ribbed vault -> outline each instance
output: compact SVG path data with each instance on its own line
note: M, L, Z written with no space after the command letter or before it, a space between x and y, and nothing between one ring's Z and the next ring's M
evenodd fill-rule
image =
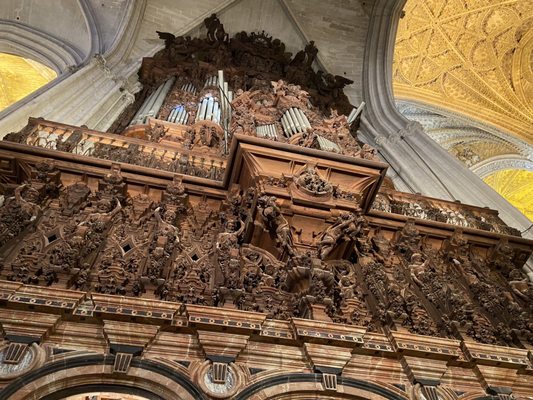
M394 90L396 98L414 100L444 107L490 123L503 131L507 131L529 143L533 143L533 8L530 1L516 0L501 1L497 0L408 0L404 8L404 16L400 21L397 35L393 68Z

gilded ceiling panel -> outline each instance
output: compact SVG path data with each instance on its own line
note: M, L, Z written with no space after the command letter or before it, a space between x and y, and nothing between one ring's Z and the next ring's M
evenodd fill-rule
M31 93L52 80L56 77L56 73L51 69L35 61L10 54L0 53L0 111Z
M499 143L482 141L474 141L466 143L462 142L454 145L448 149L450 153L463 162L466 166L471 167L482 161L495 157L508 155L511 154L516 154L516 150L508 145L504 145Z
M490 175L484 179L485 182L503 196L533 222L533 172L521 170L502 170Z
M404 10L405 14L400 21L397 34L393 68L395 98L420 101L453 110L490 123L533 144L533 2L525 0L407 0Z

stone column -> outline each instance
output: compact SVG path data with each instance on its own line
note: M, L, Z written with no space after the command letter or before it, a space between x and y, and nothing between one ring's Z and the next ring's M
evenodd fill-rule
M363 76L363 97L368 106L362 120L361 129L364 137L377 147L383 157L391 166L393 180L398 188L440 198L460 201L464 203L487 207L498 210L501 218L506 224L525 232L531 225L531 221L527 218L465 166L446 151L426 134L419 123L407 120L397 109L393 100L392 79L392 66L394 46L398 22L406 0L377 0L373 8L366 45ZM533 281L533 261L531 258L525 268L529 276ZM533 228L522 236L533 239Z

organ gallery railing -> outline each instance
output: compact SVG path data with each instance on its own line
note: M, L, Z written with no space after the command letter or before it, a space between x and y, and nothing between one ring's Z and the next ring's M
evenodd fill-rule
M143 129L141 134L145 139L105 133L83 128L61 124L41 119L35 119L31 118L27 127L19 132L7 135L4 140L42 148L68 152L76 155L120 162L216 180L222 180L226 166L226 162L223 158L178 146L171 141L161 144L155 142L155 138L164 134L164 126L155 124L149 126L147 131Z
M507 226L498 216L498 212L487 208L476 207L462 204L457 202L453 202L406 193L397 192L389 190L382 190L377 196L373 204L373 210L402 215L412 218L434 221L461 227L476 229L520 237L521 233L517 229Z

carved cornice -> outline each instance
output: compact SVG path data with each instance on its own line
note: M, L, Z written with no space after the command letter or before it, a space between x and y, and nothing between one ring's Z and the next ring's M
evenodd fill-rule
M158 309L174 310L172 319L162 320L154 315L148 316L142 312L147 306L146 300L135 298L97 295L109 305L105 315L94 314L90 320L91 325L105 323L105 329L113 328L113 333L97 340L107 340L107 346L130 345L143 350L142 359L149 363L160 363L171 371L193 381L203 379L204 363L189 363L187 368L167 358L155 345L158 339L157 330L166 331L165 336L180 338L199 334L201 346L205 349L210 348L209 357L223 357L228 348L219 340L241 337L251 323L262 331L279 323L295 333L293 337L283 339L285 349L300 348L309 354L313 366L319 370L337 364L341 371L346 361L355 362L366 354L373 354L374 362L382 364L384 368L392 368L390 356L400 357L405 373L413 379L413 384L417 381L437 381L453 364L469 370L476 370L479 375L476 385L481 388L505 375L514 381L522 374L530 374L530 364L527 350L515 349L491 345L408 334L402 331L389 331L388 337L370 332L364 328L355 326L349 331L345 325L325 324L319 321L294 319L290 321L279 321L261 318L255 313L193 305L182 305L161 301L152 301L149 306ZM0 289L12 293L5 298L6 312L19 309L39 326L52 318L59 327L67 321L75 326L83 321L76 309L44 308L40 299L58 295L54 289L23 285L14 291L11 282L0 281ZM286 367L252 378L242 370L245 365L237 359L235 363L230 365L232 375L236 373L238 392L247 393L260 381L264 388L273 376L290 373ZM42 374L38 369L42 364L48 375L53 376L55 359L67 368L81 353L76 352L44 357L44 351L39 361L22 368L21 372L27 374L26 381L36 374ZM352 378L373 382L359 373L350 372L350 377L342 375L338 383L346 386ZM241 351L260 344L254 336L241 343ZM129 373L137 374L136 369L143 367L141 358L134 356ZM129 304L135 315L136 323L124 323L124 318L133 314L121 306L125 303ZM32 358L43 349L59 347L50 343L45 336ZM92 297L90 293L72 291L66 296L88 299ZM119 336L135 328L135 343L125 337L127 344ZM164 352L171 352L181 343L182 339L168 342ZM193 316L186 325L176 324L183 313ZM24 302L14 301L20 293L32 293ZM83 356L86 361L99 355L87 353ZM209 393L211 386L200 384L201 389ZM221 326L225 326L223 336L217 339ZM406 397L403 391L397 391L398 398ZM77 332L72 330L70 340L75 339ZM228 322L222 325L216 321L220 318ZM111 368L113 361L112 356L108 356ZM39 312L31 310L32 306L38 308ZM379 346L372 345L379 338ZM146 348L146 342L155 344ZM165 370L159 366L159 373ZM12 390L9 385L5 390ZM64 295L56 298L62 300Z

